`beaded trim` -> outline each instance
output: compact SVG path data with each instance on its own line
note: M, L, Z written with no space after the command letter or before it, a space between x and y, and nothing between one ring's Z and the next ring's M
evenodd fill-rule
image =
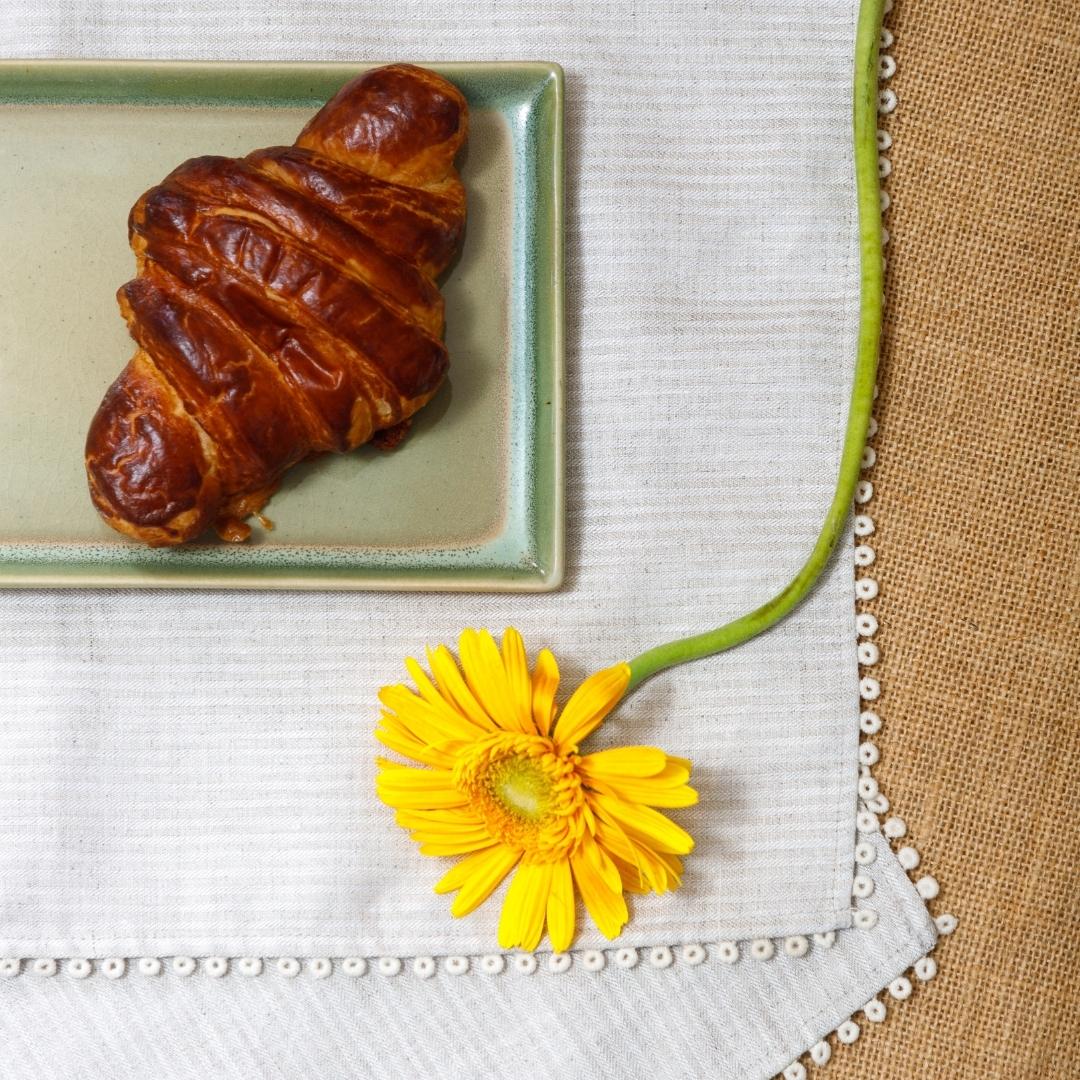
M0 958L0 978L12 978L23 974L49 977L62 974L80 980L96 974L115 980L127 975L188 977L200 974L215 979L229 974L250 977L271 974L291 979L301 975L320 980L336 973L355 978L373 974L389 977L409 974L427 980L441 971L453 977L471 973L493 976L508 971L530 976L542 968L557 975L577 966L591 972L600 972L609 966L629 970L641 964L662 970L677 964L696 967L710 960L729 965L745 958L764 963L779 955L795 959L806 957L812 948L829 949L836 943L836 931L808 935L663 946L576 950L564 953L493 953L484 955L346 957L299 958L295 957L192 957L188 956L92 959ZM871 930L877 923L877 912L861 907L853 915L856 927ZM859 874L856 880L869 883L865 896L873 892L873 881ZM871 862L876 852L872 845L866 845L870 855L864 862Z
M869 738L864 738L859 747L860 776L858 788L862 807L857 818L859 832L866 833L880 829L888 841L896 843L908 835L905 820L893 814L880 823L878 816L889 813L890 801L881 791L871 769L880 761L880 750ZM880 629L876 615L863 606L856 616L860 678L859 690L862 701L870 705L881 696L881 684L875 676L868 673L880 660L880 648L871 640ZM915 962L910 976L902 975L890 982L886 990L888 997L900 1003L913 994L914 983L927 983L937 975L938 964L930 954ZM865 542L875 531L874 521L862 511L855 516L855 564L860 570L874 565L875 551ZM886 83L896 72L896 60L884 51L894 46L894 33L883 25L880 39L879 80ZM889 131L880 128L877 133L879 176L883 184L892 173L892 164L885 154L893 145ZM872 998L860 1011L863 1021L874 1025L882 1023L888 1015L883 995ZM862 1029L856 1015L842 1022L834 1032L838 1044L851 1045L859 1039ZM868 575L856 578L855 595L864 605L878 598L879 583ZM914 847L906 844L895 851L900 865L909 875L919 867L922 858ZM825 1066L833 1055L831 1042L823 1039L812 1046L806 1056L812 1065ZM933 876L926 874L914 881L917 893L928 903L940 894L940 885ZM874 709L864 709L859 717L862 734L871 738L881 730L882 719ZM894 90L883 86L878 93L878 113L883 117L893 114L899 101ZM877 422L872 417L862 460L863 471L872 470L877 456L872 441L878 430ZM939 935L948 937L959 925L955 916L943 912L933 918ZM798 1058L782 1071L783 1080L807 1080L807 1066ZM870 479L862 479L857 487L856 502L861 508L871 502L875 491ZM856 872L853 892L856 897L873 893L873 881ZM892 204L888 192L881 188L881 207L884 215ZM887 15L893 9L893 0L885 0L884 11ZM882 246L889 243L888 230L882 229ZM856 863L861 849L873 847L859 843L856 848Z

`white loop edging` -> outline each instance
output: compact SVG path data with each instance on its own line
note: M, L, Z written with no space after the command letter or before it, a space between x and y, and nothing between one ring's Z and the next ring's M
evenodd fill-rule
M934 923L939 934L943 936L949 936L956 930L958 923L956 916L948 913L944 913L935 917Z
M531 975L535 973L538 967L538 963L535 956L529 953L521 953L514 956L514 968L520 973L526 975Z
M836 1033L838 1040L845 1045L850 1045L856 1042L860 1035L861 1031L857 1023L852 1020L847 1020L837 1028Z
M876 1023L881 1023L887 1018L887 1009L883 1002L875 997L864 1006L863 1012L869 1022Z
M109 958L102 961L101 967L101 971L104 976L110 979L116 979L120 978L125 974L127 965L123 958Z
M587 950L582 955L582 965L586 971L593 972L598 972L603 970L606 965L606 958L604 952L600 950Z
M928 982L934 978L939 970L936 962L931 956L926 956L916 962L913 969L916 976L921 982Z
M887 819L884 823L882 830L885 836L890 839L898 839L902 838L906 835L907 827L905 822L901 817L894 816Z
M482 973L489 975L494 975L501 974L505 969L506 962L505 957L501 954L487 954L482 957L480 961L480 969Z
M223 977L228 973L229 967L229 962L227 958L223 957L211 957L204 960L203 969L207 975L213 978L219 978Z
M684 945L682 952L682 958L684 962L691 966L697 966L704 962L707 958L707 951L703 945L695 944Z
M801 935L796 935L785 938L783 946L785 954L789 957L796 958L804 957L808 953L810 946L808 938Z
M737 943L733 941L720 941L717 946L717 958L722 962L726 964L731 964L739 961L739 949Z
M670 967L674 961L674 957L672 952L669 948L661 946L662 947L655 947L649 950L649 962L652 967L660 969L664 969Z
M767 961L772 959L775 953L775 946L770 939L753 939L750 944L750 954L753 959L760 961Z

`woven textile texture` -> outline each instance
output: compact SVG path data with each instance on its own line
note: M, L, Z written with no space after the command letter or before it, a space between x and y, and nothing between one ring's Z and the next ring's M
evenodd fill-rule
M696 967L679 960L659 968L643 956L633 969L584 970L579 957L566 973L549 972L544 957L535 973L525 975L511 967L496 975L439 973L424 981L406 969L394 978L371 971L356 979L338 969L326 979L281 976L270 963L258 978L232 973L224 977L127 974L123 979L22 976L0 982L0 1076L5 1080L310 1080L502 1080L509 1076L532 1080L694 1080L766 1080L867 1002L872 988L879 988L925 953L934 938L922 903L878 833L869 840L881 854L866 872L876 881L875 906L881 918L872 932L853 930L838 933L836 944L796 959L781 954L766 963L744 958L731 966L712 956Z
M787 4L782 22L766 0L731 0L670 19L668 3L643 4L628 23L616 11L504 4L426 5L406 18L397 5L341 5L296 28L290 3L232 5L226 21L216 7L91 5L80 19L56 2L7 10L16 52L27 54L293 58L559 58L568 69L569 446L570 583L559 593L534 597L30 592L0 596L0 694L7 727L0 815L11 838L0 849L0 946L11 955L479 953L494 942L499 900L456 922L431 889L446 865L421 856L373 795L377 688L403 676L402 660L473 625L518 626L532 650L551 645L571 686L586 670L751 609L774 593L805 559L832 492L855 351L859 279L851 127L855 0ZM777 631L729 654L654 680L632 698L596 743L658 744L695 761L701 804L679 815L699 843L682 890L638 902L626 944L798 934L848 925L853 861L857 734L850 551L843 551L810 601Z
M887 324L878 413L875 513L882 680L881 782L944 891L932 907L957 913L961 927L942 949L940 978L827 1068L828 1080L985 1080L988 1076L1045 1080L1076 1076L1080 997L1076 975L1076 868L1080 863L1080 727L1075 690L1080 671L1076 637L1080 577L1078 416L1080 407L1080 9L1070 0L1040 0L992 5L968 0L900 0L888 23L896 30L898 110L888 123L893 134Z

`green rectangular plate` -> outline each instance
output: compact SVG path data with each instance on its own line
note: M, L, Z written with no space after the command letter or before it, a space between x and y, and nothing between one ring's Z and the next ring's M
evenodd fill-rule
M240 155L261 146L291 143L305 122L343 83L371 65L0 61L0 223L5 243L0 273L0 586L86 586L535 590L558 588L563 574L563 82L557 64L521 63L430 65L458 85L470 103L471 131L461 168L469 199L467 234L460 259L443 281L451 368L447 387L420 413L409 439L393 454L367 449L296 466L267 507L274 531L257 528L248 544L209 542L155 551L127 540L101 523L88 498L83 462L84 433L104 392L134 351L113 296L135 269L126 236L127 211L138 196L184 159L202 154Z

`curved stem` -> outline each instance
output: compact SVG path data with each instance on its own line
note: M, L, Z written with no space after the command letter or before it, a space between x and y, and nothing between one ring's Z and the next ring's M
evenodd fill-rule
M646 651L630 661L631 677L627 693L655 673L673 666L724 651L753 638L778 622L806 597L821 574L846 524L857 483L873 399L883 305L883 270L877 145L876 140L878 48L884 0L862 0L856 34L854 90L854 141L860 241L861 280L859 337L852 393L836 488L821 530L807 560L792 580L775 596L755 610L712 631L672 641Z

